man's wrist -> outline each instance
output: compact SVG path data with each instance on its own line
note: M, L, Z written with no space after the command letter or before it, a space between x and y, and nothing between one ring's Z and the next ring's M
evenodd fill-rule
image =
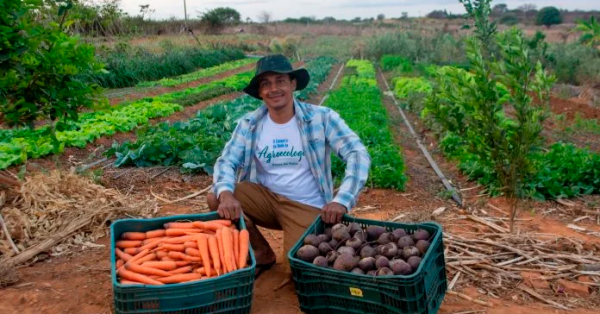
M222 191L218 196L219 203L230 199L233 198L233 193L230 191Z

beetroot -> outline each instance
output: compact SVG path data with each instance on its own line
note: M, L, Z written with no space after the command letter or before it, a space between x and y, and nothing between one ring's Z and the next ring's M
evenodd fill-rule
M333 232L333 239L338 240L336 241L341 242L350 238L351 237L349 233L348 233L346 229L338 229L334 231Z
M413 257L408 258L407 262L411 267L413 271L416 271L420 264L422 260L421 257L415 256L411 256Z
M329 242L330 246L335 249L338 245L339 243L340 242L334 239L331 239Z
M386 232L386 230L384 227L372 225L368 227L367 227L366 231L368 236L368 239L371 240L377 240L381 235L382 234Z
M326 267L328 266L328 262L326 258L322 256L318 256L313 260L313 264L322 267Z
M425 255L426 252L430 245L430 243L426 240L418 240L415 246L419 251L422 256Z
M405 247L402 252L402 257L406 260L413 256L418 256L420 252L419 251L416 247L412 246L407 246L409 247Z
M342 231L348 232L348 227L345 225L341 223L337 223L339 224L335 224L331 229L332 237L334 233L339 230L344 230Z
M329 264L333 264L335 260L339 257L340 254L336 251L331 251L327 253L326 258Z
M368 271L367 274L367 275L372 276L376 276L377 272L376 270L370 270L372 271Z
M412 236L414 240L418 241L419 240L428 240L430 236L429 232L427 230L421 229L416 229Z
M330 244L326 242L323 242L319 244L318 248L321 255L325 256L328 252L333 251L333 249L330 245Z
M381 254L389 259L393 258L394 257L398 254L398 249L396 244L392 242L385 245L383 245L383 247L381 251Z
M385 257L384 256L380 256L380 257L376 259L375 264L377 269L379 269L383 267L388 267L389 265L389 260Z
M350 255L346 254L342 254L334 261L333 268L337 270L348 271L356 267L358 263L354 257Z
M347 255L354 256L355 254L355 250L351 247L347 246L343 246L339 248L338 248L337 252L342 255Z
M375 269L375 258L371 257L367 257L362 259L361 259L358 264L358 265L362 270L367 271Z
M393 230L392 233L396 242L398 240L402 237L407 235L406 231L403 229L400 228Z
M367 245L360 249L360 255L362 258L369 257L374 257L375 255L375 249Z
M393 271L390 268L386 267L382 267L377 271L376 276L381 276L394 275Z
M399 259L394 260L390 261L390 267L395 275L408 275L412 273L412 268L408 263L403 260Z
M398 248L402 249L408 246L413 246L414 244L414 240L409 236L404 236L400 238L397 243L398 244Z
M353 222L348 225L348 231L350 234L350 235L354 236L355 233L362 230L360 224L356 223Z
M331 229L333 228L329 227L326 227L324 230L323 234L324 234L330 238L331 238L332 234L332 230Z
M367 236L365 232L361 230L354 233L353 237L359 239L363 242L367 241Z
M311 245L317 248L322 241L317 235L313 234L310 234L305 237L303 242L304 242L305 245Z
M355 269L354 267L351 271L351 273L364 275L366 273L363 270L357 267Z
M331 239L331 235L324 234L320 234L319 236L318 234L318 238L322 241L320 242L329 242Z
M384 245L389 243L393 241L393 235L390 233L386 233L388 232L381 234L377 240L377 243L381 245Z
M355 238L352 238L348 240L345 245L351 247L355 250L357 250L362 246L363 242L359 239Z
M312 263L315 258L319 255L319 249L311 245L304 245L299 249L297 253L297 257L306 262Z

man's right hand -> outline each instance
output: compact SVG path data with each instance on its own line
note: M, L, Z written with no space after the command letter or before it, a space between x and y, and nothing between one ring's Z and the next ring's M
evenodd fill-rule
M222 191L218 197L219 201L219 205L217 211L220 217L226 219L235 221L239 220L242 210L241 204L234 197L232 192L228 191Z

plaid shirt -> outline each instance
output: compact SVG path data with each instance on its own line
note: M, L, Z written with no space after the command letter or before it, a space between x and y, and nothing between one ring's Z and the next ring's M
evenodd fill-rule
M370 156L357 135L349 128L338 114L329 108L303 103L294 99L294 106L305 154L311 170L325 199L326 203L335 202L345 206L349 211L356 203L358 194L366 182L370 165ZM269 112L264 104L260 108L242 117L214 167L214 191L217 196L224 191L233 191L236 180L236 173L239 169L238 181L247 181L258 183L255 156L256 144L258 136L262 130L264 119ZM333 183L331 171L331 153L332 149L346 164L345 176L335 197L333 195Z

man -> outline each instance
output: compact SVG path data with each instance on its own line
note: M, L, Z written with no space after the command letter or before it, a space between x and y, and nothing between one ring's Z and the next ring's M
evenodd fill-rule
M221 218L237 220L243 212L257 262L257 276L276 262L275 254L256 226L261 226L271 229L284 230L284 252L288 252L318 215L328 224L339 223L343 215L355 205L358 194L367 179L370 162L369 154L358 137L333 110L300 102L294 98L293 91L305 89L309 81L309 72L305 69L293 69L287 58L281 55L272 55L261 58L257 63L256 74L244 91L251 96L263 100L264 105L255 111L244 116L239 122L230 140L226 145L214 168L214 194L209 194L207 201L211 210L217 210ZM330 156L332 150L346 162L345 176L337 193L334 198ZM235 176L240 171L237 185Z

